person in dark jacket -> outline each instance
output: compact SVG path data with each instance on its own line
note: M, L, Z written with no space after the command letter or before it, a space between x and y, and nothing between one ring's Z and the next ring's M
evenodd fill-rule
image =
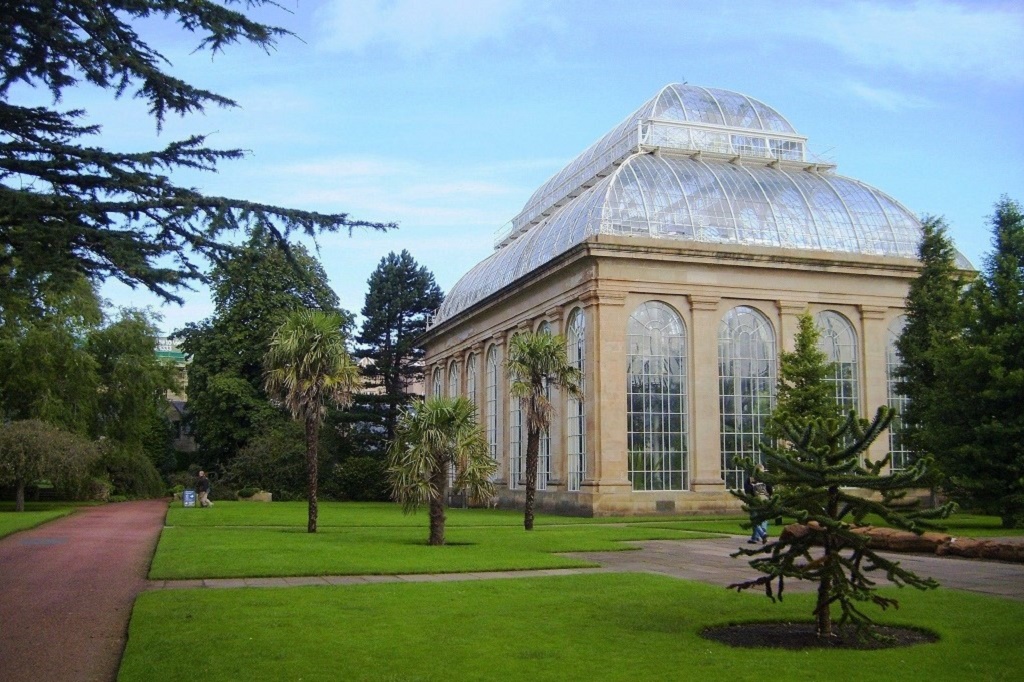
M196 487L198 492L199 502L201 507L209 507L213 506L213 502L209 500L210 482L204 471L199 471Z
M762 499L768 499L773 493L772 487L769 483L759 480L759 474L764 470L759 466L747 480L744 485L744 490L747 495L756 497ZM768 535L768 521L764 520L756 524L753 512L751 512L752 535L747 544L766 544Z

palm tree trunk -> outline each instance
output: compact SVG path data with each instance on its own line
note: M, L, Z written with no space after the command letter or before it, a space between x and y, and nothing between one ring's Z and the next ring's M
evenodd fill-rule
M308 533L317 533L318 506L317 496L318 478L318 445L319 425L314 418L307 418L305 424L306 440L308 515Z
M430 531L429 545L438 546L445 544L445 526L446 518L445 511L448 493L448 473L442 465L435 468L432 476L434 485L440 493L437 498L431 499L429 503Z
M25 510L25 495L26 481L22 479L16 480L16 502L15 511L22 512Z
M528 531L533 530L534 520L534 506L538 468L540 430L528 425L527 436L526 469L526 487L524 511L524 528Z

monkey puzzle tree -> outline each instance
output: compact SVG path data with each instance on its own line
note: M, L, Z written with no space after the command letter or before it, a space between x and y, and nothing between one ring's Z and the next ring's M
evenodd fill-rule
M494 486L490 479L497 465L491 458L486 438L476 418L476 406L466 398L433 397L413 403L400 414L389 454L388 471L394 498L401 503L406 514L425 503L429 506L430 528L429 545L445 544L445 510L450 484L456 490L464 490L474 499L485 500L493 496Z
M755 556L749 563L764 576L728 586L740 590L761 586L770 599L782 598L786 578L818 582L815 614L818 635L825 638L833 634L832 606L837 603L842 613L837 625L853 624L860 633L870 632L872 621L857 605L869 601L884 609L899 604L895 599L877 594L873 576L880 574L898 586L908 585L921 589L938 587L934 580L922 578L873 551L868 537L853 531L870 514L878 515L889 525L918 533L935 526L928 520L947 517L956 507L952 503L932 510L910 507L902 500L909 489L919 486L931 460L922 457L904 470L886 474L889 455L874 463L865 456L870 445L889 425L895 412L883 405L868 424L851 411L844 421L836 418L793 419L783 424L783 439L778 447L762 441L761 450L767 471L759 473L759 478L775 487L773 495L767 499L737 491L732 493L743 501L754 522L785 516L795 518L800 525L787 528L777 540L757 549L739 549L733 556ZM746 458L741 465L752 474L757 463ZM856 491L874 493L867 498Z

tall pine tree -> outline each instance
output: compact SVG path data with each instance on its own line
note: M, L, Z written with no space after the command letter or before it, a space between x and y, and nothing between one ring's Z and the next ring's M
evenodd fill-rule
M379 264L368 280L368 290L362 311L363 323L356 340L362 347L355 355L365 360L363 371L369 387L382 395L357 397L357 402L365 401L370 397L379 405L385 438L389 443L394 437L399 410L411 400L410 387L423 379L423 349L416 345L417 338L425 332L429 316L443 303L443 295L428 268L419 265L407 251L403 250L400 254L390 253Z

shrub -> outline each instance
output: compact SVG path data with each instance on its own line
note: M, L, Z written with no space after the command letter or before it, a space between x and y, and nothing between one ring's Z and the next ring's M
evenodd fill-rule
M240 489L237 493L238 498L246 499L251 498L260 491L260 488L247 487Z
M326 496L353 501L386 501L390 499L385 463L377 458L369 457L352 457L332 468L329 480L324 482Z
M304 437L301 425L290 422L256 437L229 463L220 484L233 489L257 488L271 492L276 500L304 499L306 494L306 473Z
M112 487L112 498L122 496L129 498L150 498L162 496L166 490L159 473L149 458L140 451L131 450L117 444L106 444L97 464L101 475L105 475Z

